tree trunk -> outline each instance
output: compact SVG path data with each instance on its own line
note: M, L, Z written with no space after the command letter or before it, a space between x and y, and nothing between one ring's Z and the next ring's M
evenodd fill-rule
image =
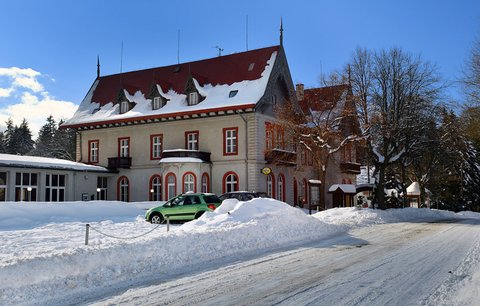
M381 163L383 164L379 164L375 165L376 169L378 166L378 181L376 185L375 193L374 204L376 203L380 209L385 209L385 191L384 193L385 186L384 188L385 182L385 164Z

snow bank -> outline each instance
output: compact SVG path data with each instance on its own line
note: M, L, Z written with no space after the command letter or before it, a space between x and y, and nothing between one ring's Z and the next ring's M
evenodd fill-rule
M106 292L135 285L147 281L158 280L179 273L202 269L256 255L272 250L317 240L354 227L390 222L449 219L462 216L448 212L420 209L379 210L346 208L328 210L311 216L296 208L275 200L262 198L244 202L228 199L214 212L206 213L198 220L175 226L167 234L165 225L154 225L143 221L144 209L155 203L77 202L56 204L46 203L8 203L0 205L0 240L0 305L37 304L74 304L88 297L101 296ZM85 222L91 223L90 242L88 246L84 246ZM127 238L140 236L134 239Z

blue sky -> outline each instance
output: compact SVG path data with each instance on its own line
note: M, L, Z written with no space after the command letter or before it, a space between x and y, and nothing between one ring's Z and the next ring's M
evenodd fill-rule
M224 49L223 54L245 51L247 47L246 20L248 15L248 48L253 49L279 44L279 23L282 16L284 27L284 45L294 82L303 82L307 88L319 86L319 75L343 67L357 46L373 49L400 47L413 54L420 54L423 59L437 64L442 77L454 86L446 92L454 99L462 100L461 92L455 81L461 77L461 71L475 38L480 34L480 1L468 0L462 1L420 0L392 1L328 1L320 0L304 1L258 0L230 1L213 0L209 1L95 0L70 1L66 0L3 0L0 4L0 131L5 120L10 117L18 124L25 116L35 132L49 114L58 119L71 116L96 77L96 59L100 56L101 74L105 75L128 71L177 63L177 37L180 29L180 61L184 62L217 56L218 51L213 47L218 46ZM123 41L123 58L120 52Z

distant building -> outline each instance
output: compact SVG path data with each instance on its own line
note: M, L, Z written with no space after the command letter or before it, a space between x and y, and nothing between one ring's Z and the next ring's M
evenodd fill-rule
M6 154L0 154L0 202L9 201L37 201L56 202L90 200L97 199L106 194L106 188L105 183L112 174L105 168L98 166L90 165L64 160L51 158L27 156L22 156Z

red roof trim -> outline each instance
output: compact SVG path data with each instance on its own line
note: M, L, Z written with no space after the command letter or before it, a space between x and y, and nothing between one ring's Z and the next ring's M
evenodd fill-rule
M62 124L61 128L76 128L90 126L104 125L107 124L124 123L136 121L149 120L165 118L181 116L188 116L197 114L198 115L206 113L214 112L242 110L250 108L254 108L256 106L255 102L250 104L247 104L234 106L224 107L205 109L190 111L170 113L152 115L146 116L132 117L119 119L99 121L95 122L91 122L76 124Z

